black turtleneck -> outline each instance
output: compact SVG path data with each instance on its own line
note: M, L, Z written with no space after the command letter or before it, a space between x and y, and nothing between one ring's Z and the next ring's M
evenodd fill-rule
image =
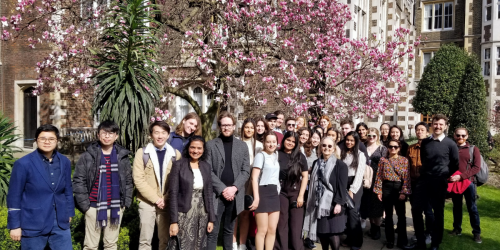
M225 156L225 162L223 171L221 177L221 181L227 186L232 186L234 182L234 175L232 167L232 156L233 138L235 137L231 136L227 137L222 134L221 133L220 137L223 143Z

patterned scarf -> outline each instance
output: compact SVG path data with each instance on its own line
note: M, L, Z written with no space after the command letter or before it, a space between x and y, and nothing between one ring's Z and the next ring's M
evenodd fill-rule
M107 227L107 209L111 209L111 225L118 225L120 220L119 221L120 203L120 191L119 178L118 161L116 149L117 148L113 147L110 157L111 169L111 204L108 208L107 198L107 194L106 167L106 160L101 149L101 157L99 169L99 174L100 174L98 191L97 204L97 227Z

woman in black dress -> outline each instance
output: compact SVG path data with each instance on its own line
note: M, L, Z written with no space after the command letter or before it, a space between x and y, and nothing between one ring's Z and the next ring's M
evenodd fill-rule
M182 158L173 164L169 178L169 197L170 219L170 236L177 236L179 243L181 249L199 250L207 248L207 234L213 230L213 222L216 221L213 202L213 191L211 175L211 167L205 160L206 156L205 143L204 139L200 136L195 135L190 138L183 152ZM170 244L168 250L178 249L175 244Z
M311 179L305 216L303 229L307 237L314 241L318 238L321 243L322 249L329 249L338 250L340 247L340 235L345 229L347 218L345 211L345 205L347 197L346 189L348 178L348 168L346 164L334 156L334 151L336 144L330 137L326 137L322 140L321 147L322 153L319 159L315 163L311 175Z
M303 206L304 202L304 195L308 181L308 168L306 158L301 152L299 146L299 135L295 132L289 131L284 134L279 153L279 158L280 172L279 177L281 186L280 193L280 215L278 224L277 233L274 249L279 249L290 250L288 249L300 250L304 249L301 232L303 220L304 210ZM291 244L289 247L289 241Z
M380 228L384 211L383 204L373 192L373 188L377 174L379 161L382 157L386 157L387 153L387 148L383 145L381 145L379 138L379 131L375 128L369 128L367 137L368 139L366 145L369 158L369 164L373 171L372 185L370 189L363 195L361 208L363 212L370 220L371 226L369 235L372 239L377 240L381 238L380 232Z

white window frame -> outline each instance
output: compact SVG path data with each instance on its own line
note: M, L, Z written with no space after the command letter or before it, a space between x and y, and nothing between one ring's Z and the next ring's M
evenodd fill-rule
M425 32L444 31L449 30L453 30L455 22L454 17L455 13L454 2L440 2L438 3L424 4L424 9L423 22L424 26L422 30ZM445 27L445 19L450 16L449 13L447 16L445 10L447 5L451 5L451 22L451 27ZM441 14L438 16L436 16L436 6L441 5ZM436 20L439 16L441 18L440 23L440 28L436 28ZM429 29L429 22L431 22L431 29ZM429 10L431 11L429 14Z
M428 63L426 65L425 62L425 54L430 54L431 57L430 58L429 63L435 55L435 53L438 51L422 51L421 64L421 76L423 73L425 68Z
M491 74L491 48L484 48L483 53L483 57L482 57L484 61L483 68L483 76L490 76Z
M500 0L498 0L497 7L497 19L500 19Z
M485 5L485 9L484 14L485 12L484 20L487 22L491 21L492 19L493 6L491 5L487 5L486 7ZM489 19L488 16L488 9L489 11Z

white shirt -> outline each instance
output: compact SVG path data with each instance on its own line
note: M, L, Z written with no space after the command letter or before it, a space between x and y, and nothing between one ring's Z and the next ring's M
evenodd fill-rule
M194 190L199 190L203 188L203 178L200 169L192 169L193 171L194 176L193 187Z
M431 135L431 139L435 140L439 140L440 142L446 137L444 133L442 134L436 138L434 138L434 134Z
M277 185L279 191L280 186L279 179L280 166L278 160L278 153L269 154L263 151L255 155L253 167L261 169L261 173L259 182L259 186L270 185Z

